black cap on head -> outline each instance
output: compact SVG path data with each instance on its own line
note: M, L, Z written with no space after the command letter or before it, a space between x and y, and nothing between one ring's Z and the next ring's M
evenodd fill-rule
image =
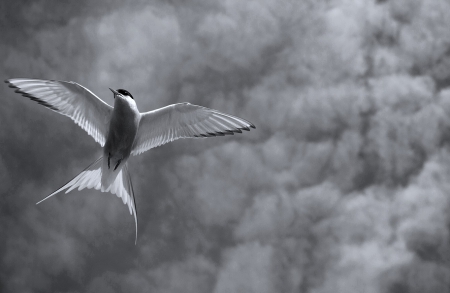
M125 96L128 96L132 98L133 99L134 99L132 95L126 90L122 89L118 89L117 92Z

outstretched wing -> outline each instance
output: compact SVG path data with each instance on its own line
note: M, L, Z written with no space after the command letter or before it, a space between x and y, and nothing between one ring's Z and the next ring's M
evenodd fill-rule
M187 103L180 103L171 105L152 111L141 114L139 127L135 142L131 154L137 155L150 149L164 144L180 138L203 137L220 136L237 133L242 133L242 130L249 130L256 127L247 120L211 109Z
M86 88L74 82L18 78L6 80L10 87L17 88L16 92L49 108L54 111L69 117L90 135L102 146L105 144L110 116L113 108L107 104Z

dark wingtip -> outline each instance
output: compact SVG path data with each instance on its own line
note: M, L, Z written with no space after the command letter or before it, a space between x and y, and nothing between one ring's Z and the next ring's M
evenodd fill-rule
M255 125L251 124L251 125L231 130L227 130L214 132L201 133L201 134L194 135L192 136L197 138L208 137L223 136L228 135L234 135L234 133L242 133L242 130L249 131L250 131L250 127L255 129L256 128Z
M37 102L37 103L46 107L52 110L59 112L59 109L52 105L36 97L21 90L16 86L10 83L9 87L12 88L16 88L15 93L21 94L23 96L30 99L31 100Z
M11 79L7 79L3 81L8 84L8 87L16 89L18 89L18 87L11 83L10 80Z
M226 130L225 135L234 135L234 132L230 130Z

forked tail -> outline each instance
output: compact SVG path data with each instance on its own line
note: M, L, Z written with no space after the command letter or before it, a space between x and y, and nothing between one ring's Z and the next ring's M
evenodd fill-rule
M137 214L134 193L132 183L128 171L127 164L121 169L113 182L107 187L102 187L102 170L103 158L102 156L85 169L78 175L63 186L37 203L38 204L58 193L64 190L68 193L77 187L79 191L86 188L91 189L93 188L102 192L109 192L116 195L122 199L124 204L127 204L131 215L134 215L136 232L135 245L137 240Z

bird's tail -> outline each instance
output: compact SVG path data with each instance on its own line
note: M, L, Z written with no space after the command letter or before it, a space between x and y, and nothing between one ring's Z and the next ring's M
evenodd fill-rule
M136 229L136 241L137 239L137 218L136 207L132 183L128 171L127 164L125 164L115 177L113 182L108 186L102 186L102 165L105 157L101 157L85 169L78 175L63 186L35 204L38 204L58 193L64 190L68 193L77 187L79 191L86 188L90 189L93 188L101 191L102 192L109 192L116 195L122 199L124 204L127 204L130 212L134 216Z
M104 157L104 160L102 160L101 167L101 190L102 192L106 192L111 185L113 184L123 168L121 168L125 165L118 165L118 168L115 167L118 161L111 157L109 161L107 157Z

